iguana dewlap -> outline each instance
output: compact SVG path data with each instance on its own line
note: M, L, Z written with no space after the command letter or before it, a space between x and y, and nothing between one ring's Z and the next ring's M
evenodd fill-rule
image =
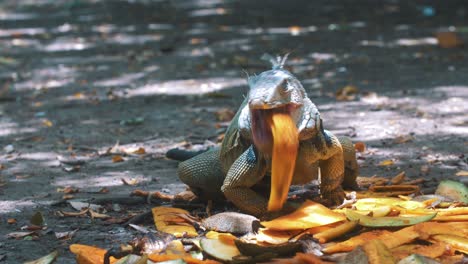
M273 65L273 69L248 78L249 92L227 130L221 147L198 155L179 164L178 174L180 179L189 186L197 193L207 198L216 199L225 197L243 211L258 216L266 215L268 208L268 198L254 190L265 176L270 177L272 170L272 164L274 149L273 142L281 142L277 131L274 139L269 119L278 114L287 115L295 126L297 142L297 152L292 173L291 184L305 184L317 178L320 170L320 188L321 196L333 204L339 204L343 202L345 196L342 186L351 188L355 188L358 169L353 145L349 139L345 137L338 138L328 131L323 129L319 112L316 107L307 96L306 91L298 80L289 72L283 68L285 58L276 60L269 58ZM275 160L290 159L286 152L283 158L277 152ZM271 190L289 188L289 186L277 186Z

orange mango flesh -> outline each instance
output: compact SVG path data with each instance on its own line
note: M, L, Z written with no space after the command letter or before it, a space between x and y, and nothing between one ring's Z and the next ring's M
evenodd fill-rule
M289 115L285 113L274 113L272 116L270 125L273 138L272 167L271 172L271 186L270 197L268 203L268 211L276 211L281 209L287 198L294 171L299 142L297 129L293 121Z

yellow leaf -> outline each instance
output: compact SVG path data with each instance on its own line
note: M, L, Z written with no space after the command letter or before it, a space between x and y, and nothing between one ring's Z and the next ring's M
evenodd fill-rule
M379 166L390 166L394 164L394 161L392 160L383 160L385 161L381 161L378 165Z
M275 230L291 230L306 229L314 227L326 225L337 222L344 221L345 217L343 214L337 213L318 203L308 200L298 209L294 212L288 215L282 216L270 221L262 222L262 225L270 229Z
M468 176L468 171L465 171L463 170L458 172L457 171L456 176Z
M373 230L371 231L365 232L351 238L345 241L334 244L327 247L323 249L323 252L330 254L340 252L346 252L351 251L356 247L364 244L368 241L379 238L380 235L387 234L391 236L392 232L385 230Z
M468 254L468 238L455 235L435 235L430 238L433 240L449 244L454 249L459 251L465 254Z
M368 263L371 264L395 264L396 262L390 251L381 240L377 239L368 242L363 245L363 249L366 254L368 258Z
M400 259L402 259L412 254L417 254L431 258L435 258L439 257L445 253L446 249L446 244L442 243L434 243L436 244L426 245L428 246L413 244L407 245L403 245L395 248L391 250L392 254L396 257Z
M283 231L273 230L264 228L260 228L262 229L259 229L257 234L255 238L257 242L263 242L274 245L287 243L292 237L298 233L298 231L293 232L289 231Z
M46 127L52 127L53 125L53 124L50 120L46 119L42 121L42 125Z
M357 225L357 222L353 221L347 221L342 224L334 228L318 233L312 236L316 239L318 239L319 243L324 243L329 241L335 238L343 235L354 229Z
M79 244L72 244L69 248L71 252L77 255L77 264L103 264L104 262L104 255L106 254L107 250L91 246ZM115 257L110 257L110 263L114 263L119 259L113 258Z
M193 226L186 223L185 219L184 219L176 214L184 214L189 215L189 212L180 208L164 207L152 207L153 218L157 229L160 231L172 234L177 237L194 237L198 235L198 234Z

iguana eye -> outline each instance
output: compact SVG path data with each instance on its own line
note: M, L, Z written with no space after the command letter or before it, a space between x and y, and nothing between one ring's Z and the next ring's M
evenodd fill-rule
M281 91L285 92L289 92L291 90L291 86L288 80L286 79L284 80L283 80L279 86L281 89Z

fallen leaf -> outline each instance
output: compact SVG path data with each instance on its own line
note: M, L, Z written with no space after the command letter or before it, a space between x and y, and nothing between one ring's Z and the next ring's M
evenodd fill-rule
M50 264L54 262L58 256L58 251L56 250L45 256L40 258L33 261L24 262L24 264Z
M394 264L396 261L388 248L382 241L378 239L375 239L368 242L363 245L363 249L366 254L368 258L368 263L371 264Z
M379 166L390 166L394 164L394 161L392 160L383 160L385 161L381 161L378 165Z
M36 232L14 232L7 234L8 239L9 238L13 238L16 239L23 238L27 236L33 235Z
M76 255L77 255L77 264L104 264L104 257L107 251L107 250L91 246L79 244L72 244L69 248L72 253ZM113 257L110 257L110 264L112 264L118 261L119 260Z
M345 219L344 215L335 212L318 203L308 200L302 204L303 205L294 212L290 214L274 219L274 220L262 222L262 225L270 229L275 230L291 230L306 229L314 227L326 225L337 222L344 221Z
M431 236L431 240L437 241L438 242L442 242L450 245L454 249L459 251L465 254L468 254L468 237L463 237L456 235L452 235L445 234L441 235L435 235Z
M400 135L402 136L398 136L392 141L397 144L401 144L409 142L415 139L414 138L414 137L410 135Z
M468 171L465 171L463 170L458 172L457 171L456 176L468 176Z
M365 232L351 238L345 241L334 244L332 244L328 246L323 249L323 252L329 254L340 252L347 252L351 251L358 246L365 244L366 242L374 239L378 239L381 236L385 234L391 235L393 233L392 232L385 230L374 230L366 232Z
M370 227L386 227L403 226L414 225L418 223L428 221L434 218L437 213L433 213L425 215L421 215L409 217L394 217L390 216L378 217L374 217L363 215L358 213L354 210L347 209L345 212L347 218L351 221L359 221L359 225Z
M117 163L117 162L121 162L125 161L123 157L120 155L114 155L112 158L112 162Z
M235 112L230 109L226 108L219 109L221 110L216 111L216 116L218 121L222 122L226 122L231 121L235 114Z
M406 177L406 173L403 171L401 172L390 180L390 182L392 185L396 185L400 184L404 181Z
M76 229L72 231L60 232L55 232L55 237L60 240L68 240L72 238L78 230L79 229Z
M349 232L354 229L357 225L357 221L346 221L338 226L319 233L313 235L314 239L318 239L319 243L324 243L329 241L337 237L339 237Z
M134 186L138 184L139 183L137 179L133 178L129 180L128 180L124 178L121 179L121 180L125 185Z
M354 145L355 150L358 152L364 152L366 150L366 146L364 142L356 142Z
M355 99L359 91L358 88L352 85L347 85L336 92L336 99L339 101L351 101Z
M18 221L14 218L9 218L7 221L8 224L16 224L17 222Z
M438 43L439 46L443 48L455 48L460 46L463 45L463 42L458 36L455 32L437 32L435 35L437 39Z
M177 237L194 237L198 235L198 234L193 226L185 224L186 220L177 214L182 214L189 215L188 211L179 208L165 207L161 206L152 208L153 217L157 230L171 234Z
M41 212L37 212L31 217L30 222L32 224L38 226L42 226L44 224L44 220L43 216Z
M391 250L392 254L399 259L402 259L412 254L417 254L431 258L435 258L439 257L445 253L447 247L445 243L433 243L435 244L427 245L420 245L416 244L404 245L397 247Z
M99 211L103 209L101 205L93 204L84 202L74 201L68 201L68 202L75 210L80 211L88 208L95 211Z
M52 121L51 121L47 119L46 119L42 121L42 125L46 127L52 127L53 125Z

